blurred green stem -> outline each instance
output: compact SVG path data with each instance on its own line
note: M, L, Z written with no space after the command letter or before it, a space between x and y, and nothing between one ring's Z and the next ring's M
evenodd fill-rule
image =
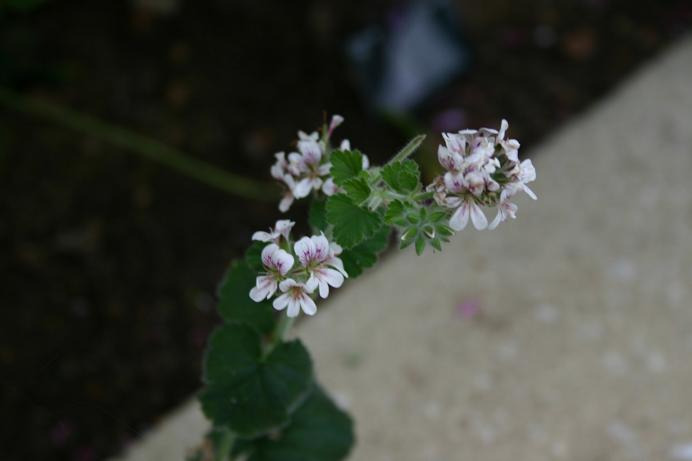
M278 190L273 184L251 179L228 172L213 165L185 154L156 140L119 127L48 101L25 97L6 88L0 87L0 104L26 114L42 118L67 128L72 129L125 149L159 163L210 186L242 198L261 201L274 201L278 195Z

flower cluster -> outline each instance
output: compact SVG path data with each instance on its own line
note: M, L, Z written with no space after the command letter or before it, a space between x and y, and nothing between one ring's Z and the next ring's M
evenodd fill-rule
M470 219L476 229L493 229L508 218L515 219L517 206L509 200L519 192L524 190L531 198L536 199L536 194L526 185L536 179L535 170L530 160L520 161L518 156L519 142L514 139L504 139L508 124L506 120L502 120L500 130L485 128L477 130L463 130L456 133L443 133L444 145L438 147L438 159L446 172L435 179L427 190L434 192L435 201L440 205L454 210L448 225L457 232L464 229ZM481 207L497 207L497 214L490 224Z
M331 165L329 158L332 151L330 144L330 139L334 129L344 122L344 117L335 114L331 119L329 126L325 126L321 136L316 131L309 134L302 131L298 132L297 152L292 152L287 155L284 151L275 154L276 161L271 168L271 175L283 185L285 190L284 195L279 204L279 210L286 213L295 199L305 198L314 191L329 196L341 191L330 176ZM350 141L345 139L340 144L338 150L351 150ZM368 158L363 156L363 169L367 169L369 165Z
M253 240L268 243L261 252L261 259L264 270L256 279L256 283L249 293L251 299L257 303L270 299L280 292L273 302L273 307L277 310L287 310L288 317L295 317L302 311L309 316L317 313L314 298L318 293L321 298L328 298L331 287L339 289L348 275L339 256L342 251L341 247L334 242L330 243L324 234L303 237L292 244L289 233L295 222L280 219L269 232L258 231L252 236ZM295 264L296 258L299 264Z

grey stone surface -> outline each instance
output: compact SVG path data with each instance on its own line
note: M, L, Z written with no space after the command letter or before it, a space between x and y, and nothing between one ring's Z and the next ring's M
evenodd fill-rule
M303 323L298 332L313 353L319 377L356 418L358 443L351 459L367 461L645 460L692 459L692 110L692 40L687 39L650 64L599 105L555 134L535 152L537 202L521 200L518 218L491 232L464 231L443 253L418 257L409 250L392 256L370 273L345 287L316 317ZM185 449L204 429L196 404L190 404L128 452L127 460L181 460ZM475 315L468 312L461 305L478 307Z

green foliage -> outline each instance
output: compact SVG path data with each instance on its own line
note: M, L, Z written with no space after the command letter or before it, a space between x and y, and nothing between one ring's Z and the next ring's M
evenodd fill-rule
M261 339L255 330L246 325L236 323L222 326L212 334L205 357L203 379L206 386L200 394L200 401L205 415L217 426L225 426L242 437L256 437L277 429L288 423L290 413L296 409L309 394L312 384L312 363L307 351L299 340L280 343L268 355L263 355Z
M345 459L354 443L354 433L352 420L349 416L339 409L320 387L316 386L310 396L300 408L292 415L290 424L278 433L270 437L263 437L243 446L249 453L248 461L339 461Z
M417 163L411 160L404 160L397 162L391 163L383 167L381 173L383 179L392 189L402 194L407 194L418 189L420 182L420 172Z
M274 311L269 301L258 303L254 302L249 296L249 292L255 285L257 270L249 266L247 262L239 260L231 263L218 289L217 294L219 299L217 308L222 318L227 322L244 322L251 326L261 333L266 334L272 331L276 320ZM249 249L245 259L251 260L252 256ZM259 260L259 254L256 259Z
M326 212L326 200L318 199L314 198L311 202L308 215L308 221L313 231L325 231L328 225L327 221Z
M247 265L250 269L256 273L258 273L264 270L261 258L262 251L268 243L264 242L257 241L253 241L246 251L244 256L244 260Z
M358 175L363 171L363 156L359 151L355 150L356 151L336 151L331 154L331 164L332 164L330 172L336 185L342 186L346 180Z
M411 209L407 209L403 204L392 207L393 201L385 216L388 223L395 224L402 229L400 248L403 249L415 243L415 249L417 254L422 254L427 243L436 251L441 251L442 243L449 241L449 237L453 235L453 231L447 225L448 220L446 211L442 210L429 211L425 208Z
M389 236L392 228L383 225L373 236L365 240L351 249L344 250L340 257L344 263L344 267L350 278L354 278L360 275L365 269L373 266L377 261L378 254L385 250L389 242Z
M333 232L336 242L346 248L351 248L368 238L372 236L379 230L382 225L382 219L380 215L357 205L345 194L338 194L329 198L326 205L327 216L327 220L333 227Z
M368 184L367 173L361 171L361 173L343 182L343 187L348 197L356 204L360 205L370 197L371 189Z

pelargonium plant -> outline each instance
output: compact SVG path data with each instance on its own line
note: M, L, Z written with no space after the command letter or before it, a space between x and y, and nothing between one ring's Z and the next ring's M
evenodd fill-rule
M204 361L203 388L199 397L204 413L213 425L202 446L190 454L189 459L200 461L338 461L346 458L354 442L353 421L316 381L310 355L300 340L284 338L297 316L317 314L319 302L376 263L378 254L385 250L393 233L401 249L413 245L420 255L428 245L436 252L457 232L465 229L469 222L478 230L495 228L505 220L516 217L517 207L511 200L521 191L536 199L528 185L537 176L530 160L519 161L519 141L506 138L508 123L502 120L499 130L485 128L441 134L445 144L438 146L438 159L443 171L424 187L418 165L408 158L419 146L425 137L416 137L383 166L371 166L367 156L352 147L347 139L334 148L331 136L344 119L336 114L318 133L299 132L295 153L278 152L270 174L283 185L284 193L278 209L287 213L294 201L311 197L308 220L313 233L296 239L291 235L295 223L288 219L279 219L271 229L255 232L244 259L232 262L218 290L218 310L224 322L210 337ZM489 223L486 212L496 213Z

